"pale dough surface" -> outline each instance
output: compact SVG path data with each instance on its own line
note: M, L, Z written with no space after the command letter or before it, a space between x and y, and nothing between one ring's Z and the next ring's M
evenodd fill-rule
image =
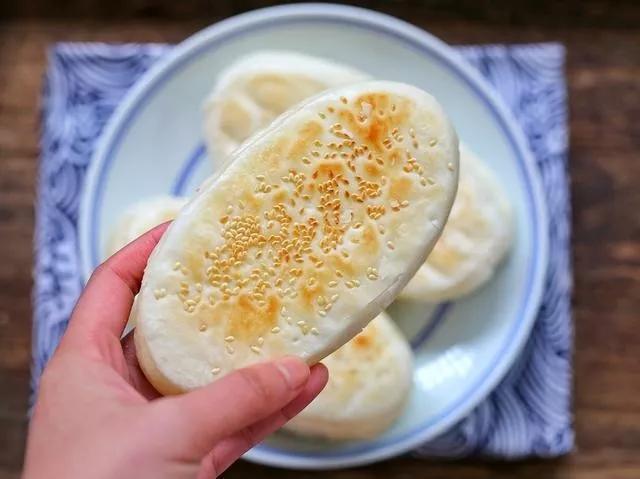
M503 187L494 174L468 147L460 145L460 179L457 196L447 223L440 238L424 264L400 295L401 298L430 302L438 302L456 299L471 293L491 279L511 247L514 227L512 209Z
M313 402L286 425L285 429L298 434L339 440L358 439L369 439L377 436L389 428L403 411L411 389L413 368L413 358L409 344L391 318L386 313L382 313L365 327L364 331L322 361L329 370L329 381L325 388Z

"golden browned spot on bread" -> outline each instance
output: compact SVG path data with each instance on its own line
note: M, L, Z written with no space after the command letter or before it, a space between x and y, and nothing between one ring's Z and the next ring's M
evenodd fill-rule
M375 162L369 162L365 163L364 170L370 177L377 177L381 175L382 170L380 166Z
M290 140L286 137L281 137L273 144L265 148L255 160L255 164L259 165L263 171L268 171L277 167L283 161L283 157L289 149Z
M322 124L317 121L309 121L300 128L295 140L289 151L290 158L301 158L307 155L315 140L320 137L324 129Z
M337 268L344 276L350 277L354 275L355 271L352 261L339 254L333 254L328 257L328 261L330 265L334 268L334 272Z
M247 188L244 188L240 196L240 201L242 201L245 206L245 213L250 213L254 214L260 210L262 203L256 196L253 191L252 191Z
M354 339L354 346L358 348L367 348L371 345L372 341L372 338L368 335L366 331L361 333Z
M281 188L278 192L273 195L273 201L276 203L284 203L289 199L289 195L288 192L287 192L282 189Z
M375 227L371 224L367 224L364 229L361 242L360 247L364 250L369 254L373 255L377 255L379 251L380 243L378 232L377 232Z
M262 307L258 307L255 302L247 295L240 295L236 302L223 305L215 310L215 314L218 315L218 319L226 322L225 336L233 336L237 340L243 340L250 342L270 331L277 323L280 302L276 296L270 296L267 298L266 305Z
M291 106L292 102L296 103L324 89L323 84L314 80L308 76L293 75L286 78L273 74L263 74L249 80L246 91L251 92L254 100L262 107L271 111L276 115L282 113Z
M290 317L286 307L326 316L345 289L354 289L383 276L379 262L381 252L392 256L395 246L385 234L392 229L395 214L405 208L414 188L429 187L427 194L437 194L436 187L427 180L423 164L415 159L420 152L411 148L416 132L403 126L413 111L408 100L385 94L367 94L354 99L335 101L316 119L304 122L295 132L277 138L257 155L248 159L253 173L226 185L224 195L218 196L205 211L204 223L214 226L202 229L197 238L184 248L184 260L175 270L185 275L176 288L167 288L166 294L177 294L188 313L204 306L211 311L212 322L225 320L226 335L245 339L258 355L266 333L273 335L288 327L299 327L303 334L322 334L321 320L315 325ZM366 335L359 343L371 341ZM219 206L222 197L227 204ZM227 352L234 348L228 343Z
M401 176L390 179L389 198L394 200L401 201L411 195L411 190L413 183L407 176Z
M317 173L317 179L322 179L333 178L344 172L344 161L323 161L319 163L315 170Z
M300 289L301 297L301 301L304 309L308 311L312 311L318 308L318 298L326 294L325 292L326 286L320 282L316 279L310 286L308 282L304 283Z
M384 146L382 143L383 138L385 138L386 130L384 123L374 116L366 129L365 137L377 152L380 152L384 150Z

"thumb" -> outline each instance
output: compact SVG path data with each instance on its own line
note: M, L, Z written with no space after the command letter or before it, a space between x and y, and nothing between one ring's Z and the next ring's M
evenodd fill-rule
M262 363L235 371L209 385L180 396L166 397L152 403L153 412L162 429L162 436L170 441L172 452L198 460L211 451L216 442L235 433L281 409L298 395L309 378L310 369L301 359L294 357L286 357L275 361Z

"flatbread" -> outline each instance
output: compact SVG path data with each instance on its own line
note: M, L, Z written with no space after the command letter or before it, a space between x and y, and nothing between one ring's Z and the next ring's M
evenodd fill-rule
M411 390L413 357L409 344L390 317L382 312L378 317L371 321L360 334L323 360L329 371L329 383L315 400L286 425L285 429L300 435L321 437L335 440L370 439L380 435L392 425L403 410Z
M487 282L493 275L511 247L513 236L513 212L503 187L492 172L466 147L460 146L460 181L457 196L450 216L442 235L424 264L400 295L401 298L430 302L438 302L456 299L471 293Z
M206 182L170 226L149 260L135 309L137 354L141 367L154 386L165 394L189 390L210 382L235 369L272 358L295 354L313 365L352 338L394 299L425 259L440 234L453 202L458 182L458 140L451 125L435 98L417 88L396 82L367 82L327 91L289 111L231 155L225 168Z
M110 256L141 235L156 226L160 224L173 219L187 202L187 198L168 196L157 196L145 199L130 206L123 212L112 229L106 250L106 256Z
M353 68L325 59L288 51L273 50L256 52L242 57L221 72L204 106L204 133L209 155L216 167L220 166L229 154L251 135L267 126L279 115L293 106L309 97L329 88L369 80L368 75Z

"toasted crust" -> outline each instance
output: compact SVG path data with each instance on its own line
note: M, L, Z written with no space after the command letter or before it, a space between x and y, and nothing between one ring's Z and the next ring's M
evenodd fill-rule
M228 372L262 360L293 354L313 364L343 345L386 307L421 265L437 239L449 213L457 187L458 153L457 136L437 102L425 92L399 82L368 82L325 92L287 113L236 151L220 174L208 180L167 230L149 261L135 310L138 339L143 346L139 359L151 382L164 391L185 391L213 381Z

